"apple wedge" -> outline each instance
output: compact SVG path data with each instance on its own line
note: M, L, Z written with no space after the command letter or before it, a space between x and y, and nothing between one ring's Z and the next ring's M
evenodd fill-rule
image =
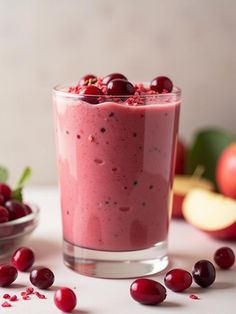
M236 201L230 198L224 196L220 194L199 189L193 189L186 197L183 203L183 214L186 220L191 224L201 230L216 238L223 239L231 240L236 239Z
M196 176L186 176L188 175L183 176L177 175L179 176L175 176L174 180L173 189L174 194L173 201L172 216L176 218L183 218L182 210L182 206L184 199L188 192L195 188L199 188L205 190L213 191L214 190L214 186L209 180Z

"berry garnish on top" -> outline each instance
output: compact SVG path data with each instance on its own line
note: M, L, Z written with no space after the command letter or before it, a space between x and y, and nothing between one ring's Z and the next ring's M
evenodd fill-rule
M158 76L151 81L150 88L155 91L159 93L168 93L172 91L173 85L172 81L167 77L165 76Z
M102 84L107 85L108 85L109 82L115 79L122 79L127 80L127 79L123 74L119 73L112 73L106 76L102 79Z
M101 89L94 85L89 85L80 90L79 95L83 95L83 97L81 97L82 100L92 104L96 104L100 102L99 101L100 96L104 95Z
M135 89L133 85L129 81L122 79L115 79L113 80L112 80L108 83L107 90L108 95L117 96L125 96L134 95L135 91Z
M97 79L97 77L92 74L88 74L84 76L79 80L79 85L84 86L82 85L87 85L96 83Z

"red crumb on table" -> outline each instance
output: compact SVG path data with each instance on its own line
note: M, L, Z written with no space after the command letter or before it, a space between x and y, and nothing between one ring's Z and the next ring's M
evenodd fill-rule
M12 306L9 302L6 301L0 305L3 307L11 307Z
M23 291L19 294L22 296L24 296L28 294L24 291Z
M8 294L4 294L3 297L5 299L10 299L11 296Z
M42 294L40 294L40 293L36 291L34 294L40 299L46 299L46 296Z
M9 300L14 302L15 301L19 300L18 299L16 295L12 295L14 296L11 296Z
M25 300L30 300L30 297L26 294L22 296L22 299Z
M199 300L200 299L197 295L193 294L191 294L190 293L189 298L195 300Z
M26 289L26 294L29 295L34 293L34 288L30 287Z

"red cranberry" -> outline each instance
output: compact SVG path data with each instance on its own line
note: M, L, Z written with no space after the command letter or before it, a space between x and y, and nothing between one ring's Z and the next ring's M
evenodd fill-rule
M215 252L214 256L214 260L217 265L221 268L223 269L227 269L231 267L235 262L235 255L232 249L228 247L221 247Z
M25 207L21 202L12 200L10 200L5 203L5 206L9 212L9 220L14 220L22 217L26 215L27 215L27 211Z
M135 89L133 85L128 81L123 79L115 79L111 81L110 81L107 86L107 91L108 95L117 96L127 96L134 95L135 91Z
M9 219L9 213L7 209L5 207L1 206L0 207L0 223L3 223L8 221Z
M75 293L69 288L64 287L59 289L55 292L54 299L55 305L61 310L65 312L70 312L75 308L77 301L77 299Z
M112 73L108 75L103 78L102 83L106 85L111 81L115 79L120 79L127 80L127 79L123 74L119 73Z
M5 200L4 196L0 193L0 206L3 205L4 205L5 201Z
M6 184L4 183L0 183L0 192L3 197L4 197L4 201L6 201L10 199L11 197L12 192L10 187Z
M33 264L35 259L34 254L32 250L26 247L21 247L15 251L12 257L12 262L15 267L20 271L25 271L29 269Z
M16 280L18 274L17 269L13 266L6 264L0 264L0 287L4 287L8 286Z
M172 81L167 77L163 76L160 76L155 78L151 81L150 88L153 90L159 93L168 92L168 93L172 91L173 85Z
M200 286L204 288L210 286L214 282L216 277L216 273L214 265L209 261L207 260L201 260L196 263L195 264L192 271L193 278L196 283Z
M54 277L55 279L53 272L49 269L45 267L37 267L33 269L30 274L30 280L33 285L41 289L46 289L50 287L54 282Z
M192 278L191 274L187 271L182 269L171 269L165 276L164 281L166 286L171 290L176 292L180 292L185 290L191 286L192 282Z
M26 215L31 214L32 213L32 209L31 208L28 204L24 204L24 206L26 210Z
M166 297L166 291L165 287L158 282L150 279L141 278L143 279L138 279L133 282L130 287L130 293L133 299L138 302L143 304L150 305L158 304L164 301Z
M83 95L83 97L81 97L82 100L92 104L96 104L99 103L99 98L103 95L104 95L102 91L97 87L93 85L89 85L85 87L80 91L79 95Z
M97 81L97 77L92 74L88 74L84 76L79 80L79 85L87 85L90 83L88 82L95 83Z

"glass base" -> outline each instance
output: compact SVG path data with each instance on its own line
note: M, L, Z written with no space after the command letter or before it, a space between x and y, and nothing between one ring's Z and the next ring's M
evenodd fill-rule
M83 248L72 244L64 240L63 244L64 260L65 265L72 269L80 274L93 277L106 278L134 278L154 274L159 272L166 268L168 264L167 247L167 242L165 241L147 249L134 251L118 251L120 252L101 251Z

